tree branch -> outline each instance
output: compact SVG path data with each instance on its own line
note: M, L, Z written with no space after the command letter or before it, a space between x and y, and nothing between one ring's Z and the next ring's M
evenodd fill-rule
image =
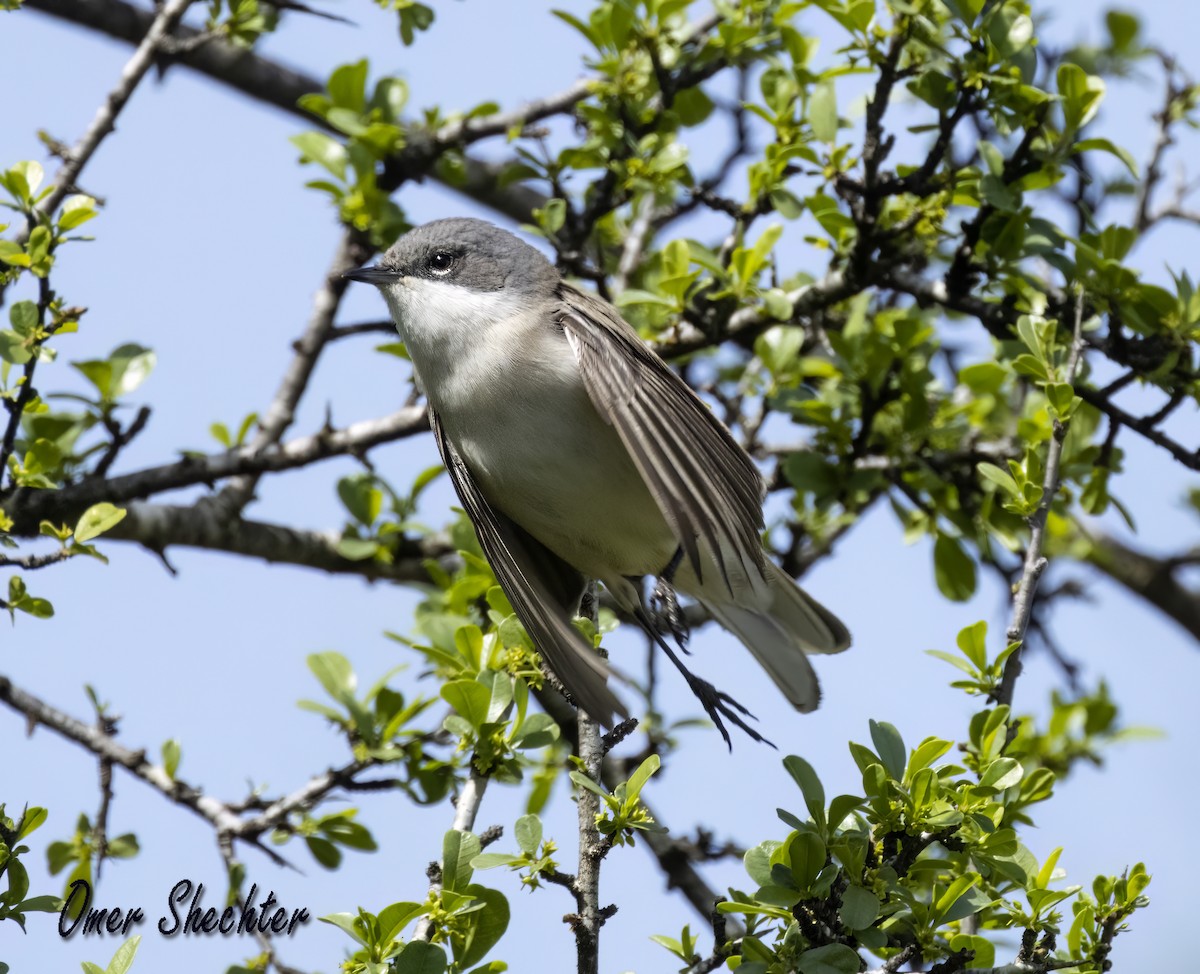
M246 447L200 457L189 456L175 462L111 478L89 478L56 491L19 489L3 500L4 511L15 521L11 533L17 536L36 537L40 521L68 522L93 504L103 501L119 504L198 484L212 484L232 476L277 472L304 466L320 460L343 455L361 455L373 447L406 438L429 429L427 413L423 406L408 406L388 416L358 422L339 430L330 430L299 438L262 452Z
M1108 534L1086 530L1080 525L1077 529L1086 537L1088 546L1083 556L1086 561L1169 617L1200 641L1200 590L1191 589L1179 581L1176 574L1179 567L1188 562L1190 558L1162 559L1153 557L1135 549Z
M599 797L587 789L579 789L577 804L579 835L578 864L574 886L577 898L578 913L569 919L576 940L577 974L599 974L599 931L604 921L599 904L599 886L601 862L606 851L596 824L596 817L599 812ZM581 708L576 713L576 752L582 765L581 772L595 782L601 782L604 751L600 725ZM590 581L579 613L595 622L597 618L597 590L595 581Z
M1062 451L1070 421L1055 419L1044 470L1043 495L1035 512L1029 520L1030 539L1025 555L1023 573L1014 596L1011 619L1006 631L1007 645L1018 644L1007 660L995 699L998 704L1011 706L1016 682L1022 670L1022 645L1028 625L1037 584L1048 563L1043 553L1046 524L1049 512L1058 494ZM1072 342L1064 372L1064 381L1073 385L1081 356L1084 294L1081 288L1077 294Z
M126 508L126 517L106 533L107 538L134 542L161 556L172 545L231 553L275 563L296 565L336 574L356 575L370 581L381 580L413 584L429 583L425 562L431 559L440 561L448 568L453 568L454 556L449 544L437 538L418 542L406 540L390 562L346 559L337 551L337 535L303 530L276 524L229 517L213 506L175 506L134 503Z
M324 122L300 108L298 102L302 95L324 91L324 84L320 79L217 38L198 46L189 46L186 42L202 37L204 33L180 24L169 36L185 43L174 45L174 52L158 56L157 62L167 66L178 63L232 88L256 101L263 102L300 118L307 124L332 131ZM120 40L137 43L143 38L155 16L153 11L139 8L122 0L29 0L27 6L67 21L83 25ZM434 179L517 221L529 221L533 209L544 204L544 196L524 185L501 187L499 177L505 166L469 158L464 159L466 173L463 182L444 180L435 172Z
M252 453L262 452L277 444L294 420L296 408L306 389L318 359L331 335L337 311L348 284L344 274L363 262L371 251L360 242L361 235L347 227L343 232L323 281L314 298L313 309L304 335L294 343L294 354L272 402L259 422L259 429L250 446ZM239 476L222 490L217 500L231 513L240 512L252 499L260 474L248 473Z
M69 152L55 177L54 191L38 205L43 213L53 213L68 193L73 190L79 175L106 136L114 130L116 119L140 82L154 62L159 46L178 24L193 0L170 0L157 9L140 39L134 54L124 67L117 85L111 90L100 107L87 131Z

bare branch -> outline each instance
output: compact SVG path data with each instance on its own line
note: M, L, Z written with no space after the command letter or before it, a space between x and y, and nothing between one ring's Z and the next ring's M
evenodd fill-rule
M355 575L366 579L421 584L430 582L425 564L429 559L440 560L448 569L454 566L454 554L448 543L437 539L406 543L406 547L394 553L392 561L350 560L339 554L336 535L228 516L213 506L175 506L134 503L126 508L126 517L106 533L107 538L134 542L159 555L172 545L228 552L279 564L292 564L336 574Z
M54 191L38 205L42 212L51 214L74 188L78 177L105 137L114 130L116 119L140 82L152 65L159 46L178 24L193 0L168 0L155 14L133 55L123 68L120 79L104 100L87 131L70 151L55 177Z
M262 452L278 443L295 418L295 411L306 389L318 359L331 335L337 311L348 284L344 274L361 263L370 252L361 243L359 234L350 229L344 229L327 272L315 296L311 315L304 334L293 346L295 351L272 402L259 422L259 429L250 446L251 452ZM251 500L259 478L259 474L243 474L222 490L219 502L231 512L241 511Z
M316 461L342 455L359 455L376 446L406 438L429 429L425 407L409 406L387 416L355 423L340 430L330 430L298 438L263 452L244 447L218 454L197 457L189 456L175 462L108 479L90 478L56 491L18 489L4 500L4 510L15 521L11 533L18 536L37 536L40 520L68 521L93 504L106 501L119 504L198 484L212 484L229 477L242 474L255 476L306 466Z

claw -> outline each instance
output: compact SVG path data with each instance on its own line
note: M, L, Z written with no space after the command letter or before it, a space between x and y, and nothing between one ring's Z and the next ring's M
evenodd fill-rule
M775 748L774 744L759 733L742 719L743 715L752 719L757 719L751 712L728 694L718 690L711 684L690 672L657 628L657 620L644 608L636 612L636 618L645 630L680 671L707 714L721 734L728 747L732 751L731 737L722 718L726 719L746 733L752 739Z

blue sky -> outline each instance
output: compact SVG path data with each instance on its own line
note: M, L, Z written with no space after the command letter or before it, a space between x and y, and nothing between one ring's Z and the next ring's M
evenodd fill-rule
M321 197L301 187L308 177L287 137L303 128L295 121L179 69L160 84L148 79L81 180L109 206L91 228L97 243L64 252L55 286L90 309L79 334L59 343L66 361L99 357L127 340L155 347L160 365L138 395L155 408L152 424L119 461L125 471L160 462L182 447L216 449L207 426L265 408L337 239L333 213ZM408 631L416 596L404 590L193 551L171 552L178 579L145 553L110 543L110 567L82 559L29 579L58 609L49 623L22 617L0 642L0 672L58 707L86 717L85 682L114 704L124 743L154 751L170 736L183 742L181 776L228 800L245 795L247 777L280 793L346 757L342 741L294 702L320 693L302 662L307 653L334 648L348 656L366 683L400 661L384 630ZM950 647L959 628L986 617L997 635L1007 612L1006 594L987 577L970 605L948 605L934 590L927 546L905 547L890 513L875 512L805 582L848 622L856 637L851 653L817 660L826 702L812 717L760 704L763 732L780 745L780 754L739 740L731 757L713 732L693 732L646 794L676 833L704 824L747 845L786 834L773 810L802 804L778 758L804 753L833 795L860 787L844 741L867 739L868 718L894 722L910 745L927 735L961 736L972 704L946 685L950 671L921 651ZM1091 680L1107 677L1127 723L1158 726L1165 737L1112 750L1103 773L1082 768L1040 814L1027 840L1040 859L1063 843L1062 865L1075 883L1144 858L1153 874L1152 907L1114 949L1118 970L1163 969L1183 945L1173 922L1191 888L1191 863L1178 853L1178 830L1163 827L1170 809L1197 798L1193 778L1200 719L1193 701L1200 665L1195 642L1113 586L1096 580L1093 603L1063 603L1053 614L1054 631ZM510 106L567 86L582 73L578 36L536 3L438 3L438 24L411 49L399 46L392 17L364 4L345 8L356 28L297 18L263 50L320 76L348 60L370 56L373 76L392 72L410 80L413 106L466 107L488 98ZM182 877L205 882L218 900L224 879L210 828L127 776L117 774L111 831L137 830L144 852L132 861L106 864L101 905L142 906L150 918L136 970L217 971L255 951L250 941L166 941L152 931L171 887ZM29 79L29 94L6 99L0 165L42 156L38 128L70 142L82 132L130 53L128 47L29 11L3 16L0 45L8 77ZM330 875L296 851L303 873L281 871L247 849L251 881L315 915L423 896L425 864L438 855L450 808L416 809L395 795L364 802L361 815L384 847ZM42 730L26 740L22 720L5 710L0 716L5 748L2 801L48 805L52 818L34 837L33 889L58 890L43 868L45 843L70 834L76 814L96 807L95 762ZM602 899L621 906L603 932L603 971L675 969L649 934L706 929L685 904L664 894L662 877L642 849L617 850L604 865ZM372 353L366 340L339 343L322 361L293 431L319 429L328 405L337 424L392 412L407 393L403 364ZM1138 544L1166 552L1196 532L1180 500L1188 481L1164 454L1130 436L1120 493L1140 515ZM571 905L554 887L528 897L507 874L487 877L513 901L514 922L498 951L514 970L571 968L574 945L560 918ZM253 516L319 528L337 527L342 517L332 486L353 464L338 459L263 486ZM28 935L0 924L0 957L17 971L72 970L80 959L106 961L118 940L60 942L51 918L33 917ZM776 701L775 690L730 637L708 630L696 638L694 664L741 700ZM1158 88L1130 86L1112 90L1099 128L1128 146L1149 147ZM295 967L333 970L347 939L316 923L281 945L281 957ZM1200 31L1200 10L1161 0L1138 4L1151 38L1171 48ZM405 190L400 199L414 222L480 210L428 182ZM423 437L375 452L372 459L398 484L436 460L432 444ZM1139 249L1140 266L1160 281L1188 250L1183 229L1170 227ZM1097 35L1098 10L1062 2L1049 32L1057 42ZM1039 708L1060 677L1039 655L1018 687L1018 706ZM497 787L485 798L480 823L510 825L520 811L520 794ZM559 792L547 819L547 833L572 848L575 807ZM384 307L368 288L354 288L343 307L342 322L380 317ZM627 668L643 659L642 639L623 633L613 650ZM676 679L664 699L675 717L699 709ZM714 888L746 883L736 861L707 871ZM40 377L46 390L74 386L71 370L57 366ZM444 490L431 499L430 521L440 518L449 499Z

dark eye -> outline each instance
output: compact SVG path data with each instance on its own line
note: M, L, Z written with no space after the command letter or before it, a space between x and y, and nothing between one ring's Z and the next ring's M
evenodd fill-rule
M451 270L455 262L455 256L448 252L443 252L439 251L431 255L427 261L427 265L432 272L439 275L445 275Z

